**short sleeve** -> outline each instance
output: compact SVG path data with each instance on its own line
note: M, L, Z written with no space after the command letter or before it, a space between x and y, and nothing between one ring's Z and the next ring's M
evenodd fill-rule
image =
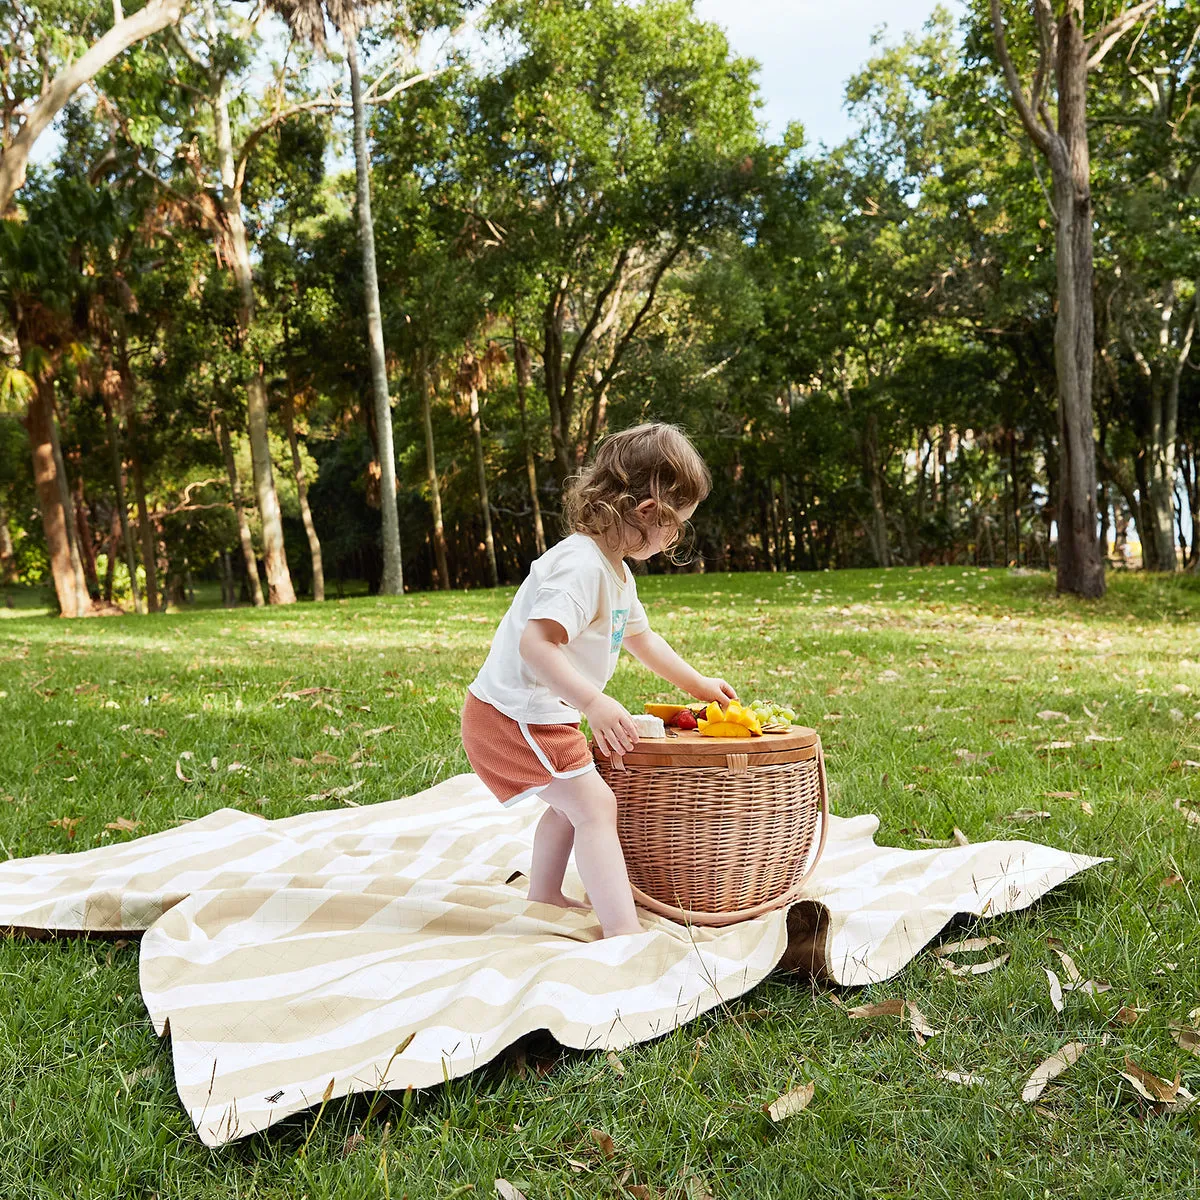
M578 596L561 588L543 584L535 594L531 608L526 618L526 622L538 619L550 619L561 625L567 634L568 641L574 640L591 622L595 615L594 604L591 611L586 611Z
M630 609L625 629L626 636L632 636L647 632L650 628L648 618L644 608L635 591L631 600Z

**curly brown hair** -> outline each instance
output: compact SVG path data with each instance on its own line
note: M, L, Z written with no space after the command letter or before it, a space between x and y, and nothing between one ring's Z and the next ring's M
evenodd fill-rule
M656 501L656 523L675 527L675 534L663 550L672 562L681 562L675 551L685 522L680 515L681 511L702 501L711 489L711 472L683 430L665 423L647 423L604 437L590 465L569 480L564 497L563 519L565 531L594 535L615 551L624 544L626 530L641 539L636 548L643 547L650 541L645 528L633 510L647 498Z

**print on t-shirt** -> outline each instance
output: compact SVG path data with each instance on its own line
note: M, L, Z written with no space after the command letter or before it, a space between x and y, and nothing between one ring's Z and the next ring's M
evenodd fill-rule
M629 613L629 608L612 609L611 615L612 621L610 651L614 653L619 653L622 644L623 636Z

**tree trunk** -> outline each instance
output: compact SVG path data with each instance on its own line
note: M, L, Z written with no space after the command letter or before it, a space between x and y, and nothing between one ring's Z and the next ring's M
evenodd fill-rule
M255 607L264 606L264 601L251 534L246 516L228 427L223 413L218 412L216 419L218 439L230 484L232 502L234 507L251 596Z
M363 266L364 294L381 476L381 500L383 555L383 573L379 594L403 595L403 584L396 486L395 453L382 326L370 192L370 171L357 43L357 30L349 26L342 30L351 80L357 187L356 201Z
M248 425L255 493L261 524L269 603L287 605L296 601L287 563L280 507L274 481L269 442L268 401L261 358L256 358L247 381ZM254 299L252 268L233 151L227 95L223 76L212 101L222 184L221 201L227 228L231 263L239 291L238 323L243 347L252 346ZM218 35L213 0L205 0L205 17L210 36L215 40Z
M9 524L8 512L4 506L0 503L0 585L9 586L13 585L17 582L18 576L15 558L15 551Z
M872 413L868 418L866 431L861 441L864 463L864 472L867 478L872 504L872 540L878 565L885 568L891 566L886 514L879 458L877 417Z
M115 576L115 565L120 553L121 529L117 508L114 504L110 513L108 545L106 555L106 568L102 594L104 602L108 604L113 604Z
M95 552L87 510L87 503L83 488L82 469L76 471L73 484L73 504L75 519L75 529L89 597L98 597L101 592L96 565Z
M1082 28L1082 0L1071 0L1068 16L1059 25L1059 124L1061 147L1051 159L1057 216L1056 261L1058 309L1055 332L1055 357L1058 386L1059 463L1057 589L1089 598L1105 594L1104 562L1099 548L1092 394L1092 372L1094 349L1093 269L1093 222L1086 120L1086 56Z
M119 440L119 432L111 404L106 397L104 403L107 431L111 454L116 502L115 506L119 521L120 531L135 609L139 614L144 611L137 579L136 561L131 533L128 521L123 472L123 463Z
M1195 444L1184 446L1181 462L1184 479L1185 494L1190 512L1191 528L1191 543L1186 558L1185 569L1194 570L1200 567L1200 455Z
M50 391L53 385L48 381L40 381L29 403L25 422L31 445L34 480L38 495L50 564L61 615L68 617L78 616L87 609L81 608L68 533L67 514L68 508L64 506L54 450L52 397Z
M302 519L309 543L313 574L313 600L320 603L325 597L323 565L321 546L314 524L307 496L307 484L295 432L294 417L294 404L290 384L284 400L284 418L292 459Z
M1168 369L1161 368L1153 373L1146 471L1148 488L1148 515L1153 527L1143 531L1143 540L1153 538L1155 570L1173 573L1177 568L1175 540L1175 491L1178 466L1176 458L1180 385L1182 372L1189 358L1196 327L1198 298L1193 296L1188 323L1181 333L1180 344ZM1176 302L1174 285L1170 283L1165 290L1160 308L1160 346L1165 350L1170 344L1170 325Z
M1104 562L1098 539L1092 393L1092 369L1094 350L1093 226L1086 102L1090 48L1083 35L1084 0L1066 0L1063 14L1057 21L1050 3L1034 5L1043 57L1039 65L1039 81L1052 66L1057 88L1057 127L1048 125L1048 108L1040 96L1040 81L1027 98L1006 46L999 0L989 0L995 44L1011 96L1028 133L1049 164L1053 181L1057 296L1055 359L1058 399L1059 483L1056 514L1058 527L1057 590L1097 598L1105 592ZM1138 13L1129 8L1110 25L1115 32L1092 57L1095 66Z
M129 410L129 439L130 463L134 486L145 575L146 597L149 613L158 612L157 559L154 533L148 513L138 440L138 426L135 409Z
M77 616L89 612L91 601L81 555L77 520L60 440L52 383L48 383L51 439L61 504L65 515L67 540L77 595Z
M527 345L518 335L514 320L514 353L516 384L522 443L532 507L536 550L539 555L544 554L547 548L539 499L535 459L528 429L526 404L527 388L530 378L530 353Z
M418 357L418 369L426 452L427 474L433 518L433 538L439 587L449 591L451 584L447 560L447 551L436 459L432 421L431 406L432 381L423 351Z
M473 385L468 388L467 392L478 481L480 511L482 520L484 543L488 565L490 585L496 588L499 584L498 571L490 512L490 506L485 463L482 444L481 421L477 387Z
M1151 498L1151 490L1147 466L1147 455L1139 451L1134 460L1137 489L1136 501L1131 497L1131 511L1135 514L1142 554L1142 569L1150 571L1160 570L1158 559L1159 542L1155 532L1156 521Z

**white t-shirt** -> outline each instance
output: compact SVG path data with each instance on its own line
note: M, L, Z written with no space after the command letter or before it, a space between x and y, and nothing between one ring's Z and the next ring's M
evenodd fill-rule
M581 720L581 714L537 680L530 666L519 653L519 642L528 620L548 618L565 628L569 642L562 649L571 665L586 679L602 690L615 671L624 634L636 635L649 629L648 619L637 595L634 580L624 562L622 579L593 538L575 532L535 560L498 627L485 662L468 690L514 720L528 724L572 723Z

